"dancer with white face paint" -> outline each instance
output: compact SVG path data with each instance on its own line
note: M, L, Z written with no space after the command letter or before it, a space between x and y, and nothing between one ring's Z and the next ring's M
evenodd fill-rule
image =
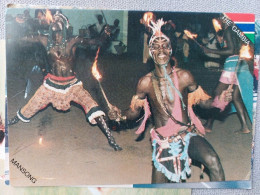
M205 108L212 108L213 99L204 92L202 88L198 85L189 71L176 68L171 66L170 61L172 50L171 44L169 38L161 32L161 26L165 24L161 18L155 23L151 21L150 27L154 31L149 43L149 52L154 62L155 68L153 71L142 77L139 81L136 92L132 99L130 107L128 110L122 112L116 106L108 113L110 119L114 120L120 116L125 115L127 120L134 120L139 116L142 109L144 109L145 113L144 119L136 133L139 134L144 131L147 118L151 115L153 116L154 127L150 130L153 148L153 160L152 183L179 182L186 179L191 173L190 166L190 158L198 161L208 168L209 172L210 181L221 181L225 180L224 172L219 157L212 147L203 136L205 133L203 126L192 110L192 105L197 104ZM231 101L232 97L231 94L232 90L225 90L217 100L218 105Z

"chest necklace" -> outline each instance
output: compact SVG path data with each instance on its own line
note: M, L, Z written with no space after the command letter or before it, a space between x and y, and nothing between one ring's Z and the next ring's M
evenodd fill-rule
M152 73L152 81L154 90L158 101L161 102L167 98L171 101L174 101L174 93L172 92L172 88L174 91L179 97L181 101L183 109L187 108L186 107L186 105L184 103L182 95L178 89L176 87L173 81L171 76L174 72L174 68L172 68L170 73L166 73L166 69L164 66L164 71L166 74L163 76L165 77L160 77L155 74L155 69ZM175 78L174 77L177 75L175 74L174 73L173 78L173 79L177 79Z

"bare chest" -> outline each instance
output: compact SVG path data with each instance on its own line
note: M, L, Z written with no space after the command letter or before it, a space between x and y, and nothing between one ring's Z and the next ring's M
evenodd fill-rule
M48 52L49 55L54 59L61 59L68 58L70 56L65 45L64 46L62 45L56 45L58 46L53 46Z

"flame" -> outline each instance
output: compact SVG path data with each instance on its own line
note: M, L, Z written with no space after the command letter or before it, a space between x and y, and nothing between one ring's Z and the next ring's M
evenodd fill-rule
M147 26L149 25L152 20L154 20L154 14L151 12L146 12L145 14L144 12L143 19L144 21Z
M43 137L40 137L39 140L39 144L42 145L43 139Z
M92 73L94 77L98 80L100 80L102 77L102 75L98 72L97 67L97 61L100 49L101 48L98 48L94 62L92 66Z
M184 32L186 35L187 36L192 39L197 38L198 35L197 34L193 34L189 31L188 30L184 30Z
M240 58L244 58L248 59L252 58L252 55L250 53L250 46L248 45L243 45L240 50L240 55L239 53Z
M222 30L222 29L221 25L217 19L212 19L212 21L215 31L217 32L221 30Z
M46 11L46 15L45 15L47 23L50 24L52 21L53 23L53 18L50 10L48 8Z

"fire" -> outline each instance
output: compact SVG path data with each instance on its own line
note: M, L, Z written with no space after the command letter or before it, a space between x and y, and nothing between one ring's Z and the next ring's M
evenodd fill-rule
M98 72L97 67L97 61L100 49L99 47L96 54L95 60L92 66L92 73L94 77L98 80L100 80L102 77L102 75Z
M221 30L222 30L222 29L221 25L217 19L212 19L212 21L215 31L217 32Z
M188 30L184 30L184 32L186 35L187 36L192 39L197 38L198 35L197 34L193 34L189 31Z
M53 23L53 18L50 10L48 8L46 11L46 15L45 15L47 23L50 24L52 21Z
M43 139L41 136L39 139L39 144L42 145Z
M240 55L239 53L240 58L244 58L248 59L252 58L252 55L250 53L250 46L248 45L243 45L240 50Z
M155 15L151 12L147 12L143 15L143 19L146 25L148 26L149 25L151 21L155 19L154 16Z

